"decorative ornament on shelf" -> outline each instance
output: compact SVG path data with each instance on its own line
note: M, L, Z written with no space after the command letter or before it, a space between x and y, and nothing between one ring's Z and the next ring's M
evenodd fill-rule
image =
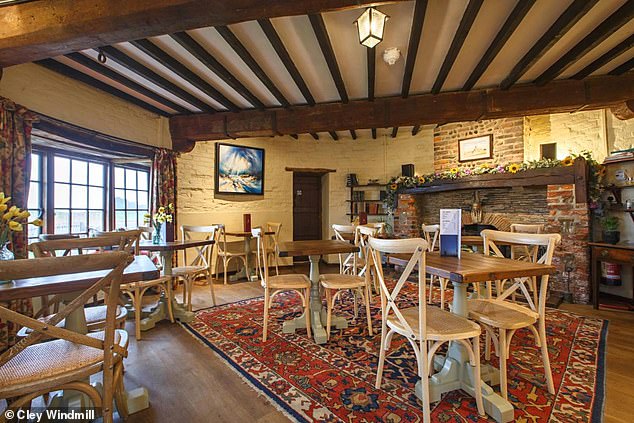
M355 21L358 30L359 42L363 45L369 48L373 48L383 40L385 23L390 17L372 7L365 10Z
M147 212L144 216L144 222L147 224L151 223L153 227L152 242L154 244L160 244L162 240L162 228L164 223L172 223L173 219L174 207L172 203L171 203L166 206L160 206L157 211L153 216Z
M392 66L400 59L401 55L401 53L399 49L395 47L391 47L384 50L383 54L383 58L384 62L390 66Z

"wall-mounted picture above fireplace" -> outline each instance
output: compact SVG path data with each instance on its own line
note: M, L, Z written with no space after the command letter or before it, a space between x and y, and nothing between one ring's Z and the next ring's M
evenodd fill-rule
M264 149L220 143L216 143L215 166L215 193L226 194L263 195L264 191Z
M458 141L459 145L458 148L459 162L465 162L492 158L493 152L493 137L492 133L487 135L472 138L462 139Z

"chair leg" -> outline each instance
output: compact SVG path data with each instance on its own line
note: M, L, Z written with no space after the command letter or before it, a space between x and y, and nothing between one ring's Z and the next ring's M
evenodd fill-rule
M485 360L489 361L491 357L491 336L488 331L485 330Z
M357 293L355 290L351 290L351 292L353 295L353 306L354 318L356 322L356 320L358 316L358 310ZM342 301L341 296L339 298L340 302Z
M369 335L371 336L373 335L372 326L372 320L370 304L370 291L371 289L369 285L366 285L365 303L366 305L366 316L368 327Z
M266 342L267 338L268 330L268 325L269 311L270 301L268 289L265 289L264 304L264 316L263 337L263 342Z
M333 303L332 294L330 289L325 289L326 300L327 304L327 321L326 325L327 335L327 340L330 340L331 324L332 313ZM356 303L356 297L355 299L355 305Z
M214 289L214 285L210 269L207 274L208 281L210 286L210 290L212 301L212 305L215 306L216 306L216 301Z
M481 374L480 351L480 336L473 337L473 345L475 361L473 369L473 387L475 392L477 409L480 416L485 416L485 414L482 396L481 383Z
M167 281L164 285L166 293L167 298L166 298L168 313L171 323L174 323L173 304L172 305L173 299L173 294L172 290L171 281Z
M115 403L118 413L122 419L126 420L128 418L129 414L127 406L124 383L123 368L123 363L121 360L115 367L115 373L114 377L115 381L114 395L115 399Z
M382 313L382 319L381 336L379 356L379 360L377 368L377 373L375 385L376 390L381 388L382 377L383 371L386 352L386 336L387 326L385 318L384 311Z
M506 329L499 329L498 347L497 350L499 357L500 379L500 384L501 396L506 400L508 400L507 373L507 364L506 333Z
M135 312L135 335L137 341L141 340L141 332L140 325L142 310L142 300L139 289L135 289L134 292L134 303L133 301Z
M310 299L310 288L306 288L304 296L305 300L305 306L304 306L306 322L307 332L308 339L309 338L311 337L311 320Z
M545 320L543 317L539 322L539 329L540 339L542 358L547 386L548 390L551 395L555 393L554 385L550 363L548 351L546 333L545 324Z
M224 281L225 286L227 283L227 265L228 263L225 257L223 257L223 265Z
M185 279L184 284L184 289L186 290L187 298L186 302L187 306L187 311L191 312L192 310L192 295L193 285L194 281L192 276L188 275ZM184 291L184 295L185 297L185 293Z
M428 373L429 375L428 362L426 352L427 352L426 347L420 351L421 363L419 364L419 368L421 380L422 395L423 409L423 421L427 423L431 422L431 412L429 390L429 380ZM423 340L419 342L425 343L426 341Z
M274 254L275 262L276 275L279 275L279 259L277 253Z

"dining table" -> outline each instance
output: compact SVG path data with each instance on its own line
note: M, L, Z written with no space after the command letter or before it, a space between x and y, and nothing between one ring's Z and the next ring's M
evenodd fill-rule
M468 319L467 288L469 284L524 277L538 277L555 273L555 266L467 252L462 252L461 257L441 256L438 252L426 253L426 274L447 279L452 283L454 293L451 312ZM457 342L452 342L446 356L437 355L434 359L434 368L439 371L429 378L430 402L440 401L442 393L461 389L473 396L474 392L468 355L463 346ZM499 370L489 365L481 365L482 393L486 413L499 423L514 421L514 412L512 404L494 391L487 383L497 386L500 382ZM411 256L406 254L393 254L388 257L388 263L405 267ZM418 381L415 390L417 397L422 399L422 382Z
M166 241L162 240L158 243L155 243L151 240L141 240L138 248L142 251L155 252L160 255L163 266L163 276L168 277L172 277L172 264L174 252L190 248L202 247L208 245L212 245L216 242L212 239L188 239L184 240ZM167 310L167 301L169 300L162 295L156 308L151 311L148 316L141 320L141 330L144 331L153 328L158 321L169 318ZM177 301L175 298L171 298L174 317L183 322L190 323L194 318L194 312L188 311L186 305Z
M289 241L279 243L279 257L287 257L308 256L310 264L309 277L311 284L310 301L311 323L311 328L314 339L317 344L322 344L327 342L327 335L325 327L327 319L327 310L323 307L320 290L319 272L319 262L322 255L335 254L355 253L359 251L359 247L349 242L338 240L301 240L299 241ZM297 328L306 328L305 315L301 316L283 323L283 333L294 333ZM348 325L346 319L340 316L332 316L331 325L339 329L347 328Z
M69 273L52 276L13 280L9 283L0 284L0 302L37 297L45 295L62 295L63 301L70 301L108 274L110 270L75 273L69 270ZM148 256L135 256L133 261L124 270L121 283L126 283L159 278L160 272ZM149 407L149 395L146 387L139 387L132 390L125 390L126 395L128 412L132 414ZM83 308L79 307L64 319L64 328L83 334L88 332ZM53 404L57 406L64 404L75 407L81 405L84 401L79 393L75 391L65 391L62 395L55 398Z
M245 262L245 266L233 275L229 277L229 281L236 281L245 278L250 281L258 280L258 278L251 263L252 254L253 254L251 242L253 237L251 231L226 231L224 235L239 238L243 238L244 242ZM276 233L272 231L265 231L264 234L270 236Z

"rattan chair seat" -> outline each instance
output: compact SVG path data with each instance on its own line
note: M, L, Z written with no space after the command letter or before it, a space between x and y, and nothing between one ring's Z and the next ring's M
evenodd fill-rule
M481 333L481 329L479 325L469 320L434 306L427 306L427 339L436 341L443 340L449 340L468 339L477 336ZM420 338L419 325L419 314L418 307L411 307L406 309L401 310L403 316L411 328L416 337ZM398 333L405 334L410 333L402 324L394 314L387 317L387 325Z
M326 274L320 276L320 282L323 287L329 289L352 289L356 288L365 287L366 283L364 277L357 276L344 274Z
M141 289L159 285L166 282L170 281L172 279L169 277L161 277L161 278L150 280L138 281L129 283L121 284L120 287L121 291L132 290L137 289L135 288Z
M180 266L172 268L172 276L175 277L190 275L203 272L209 269L205 266L197 266L190 265L186 266Z
M269 288L274 289L295 289L308 288L311 286L311 282L306 275L298 274L287 274L285 275L269 276L268 280L268 284Z
M489 326L499 328L511 330L518 329L532 325L538 320L539 314L526 307L516 304L487 299L476 299L468 301L469 318Z

